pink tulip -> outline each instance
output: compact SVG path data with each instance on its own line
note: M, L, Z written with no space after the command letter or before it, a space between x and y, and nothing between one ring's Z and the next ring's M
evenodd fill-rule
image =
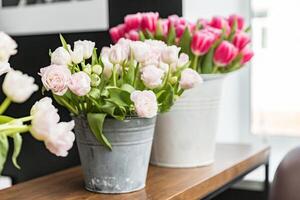
M176 26L179 19L179 16L177 15L170 15L169 17L168 15L169 29L171 25L175 26L175 24Z
M139 39L139 33L135 30L131 30L127 33L125 33L125 37L128 39L132 40L133 41L138 41Z
M215 51L213 59L215 64L218 66L225 66L232 62L236 57L238 53L238 50L234 45L227 41L222 41L222 42L217 48Z
M187 25L179 24L175 27L176 36L177 38L181 38L181 37L183 34L185 30L186 26Z
M169 21L166 19L161 19L161 23L163 35L166 36L168 35L169 27Z
M215 37L217 39L219 39L220 38L222 34L222 30L212 27L208 26L203 30L205 30L212 33Z
M198 31L193 35L191 45L192 52L196 55L203 55L207 53L213 44L215 40L215 36L211 33L207 31L203 30L199 30L201 31Z
M236 47L240 50L241 50L249 43L250 43L251 40L248 34L244 32L239 31L239 32L236 33L233 39L233 43L235 46Z
M201 26L205 28L209 25L209 21L206 19L201 18L199 19L198 19L197 23L203 25Z
M130 14L125 16L124 21L126 28L127 31L129 31L133 29L139 29L140 25L141 25L142 17L141 13L137 13L135 14Z
M221 17L216 16L214 17L213 17L209 24L212 27L219 29L225 29L226 34L229 35L231 30L230 31L230 27L228 23L225 19Z
M191 22L189 23L188 24L189 30L190 30L192 34L194 32L196 28L196 24Z
M254 55L253 51L251 49L245 48L241 51L241 53L243 57L242 56L242 61L241 63L242 65L246 63L251 60L251 59Z
M109 31L112 41L115 43L121 38L123 37L125 33L126 27L124 24L120 24L116 26L111 28Z
M155 32L159 16L160 15L156 12L157 13L151 12L147 12L149 13L143 13L142 16L141 26L142 30L147 30L153 33L154 32Z
M228 22L231 28L233 27L235 19L236 21L237 19L237 28L238 30L242 30L244 27L245 22L243 17L235 14L231 15L230 15L228 19Z

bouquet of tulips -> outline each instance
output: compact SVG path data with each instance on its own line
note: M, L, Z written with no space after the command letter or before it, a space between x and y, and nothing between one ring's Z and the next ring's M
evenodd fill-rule
M40 74L45 90L51 91L56 101L60 104L65 107L75 116L86 116L89 126L95 136L102 144L111 149L112 147L102 130L104 121L106 117L112 117L118 120L123 120L125 117L136 116L143 118L152 118L159 112L163 112L168 111L178 97L182 94L185 89L189 89L202 82L202 80L198 73L188 67L190 63L188 56L183 53L179 54L180 50L177 46L167 46L164 42L155 40L133 41L125 39L121 39L114 45L110 47L103 47L99 56L95 47L95 43L90 41L78 41L74 42L73 49L61 35L60 38L63 46L57 48L54 52L50 53L51 61L51 65L40 69Z
M117 42L120 38L124 37L133 40L155 39L164 41L169 45L176 45L181 47L181 52L186 53L192 61L190 67L200 73L206 74L215 73L226 73L234 71L240 68L253 57L253 53L247 46L250 42L250 37L248 33L250 29L245 27L245 21L241 16L235 15L231 15L227 18L219 17L218 16L214 17L210 20L203 19L199 19L196 23L188 21L176 15L172 15L165 19L160 19L158 13L148 12L150 13L139 13L127 15L124 19L124 23L110 29L110 34L113 42Z
M2 87L4 93L6 97L0 106L0 174L3 169L8 154L9 146L8 138L12 138L14 143L14 150L12 156L12 160L15 167L20 168L17 162L17 158L21 150L22 142L22 138L21 134L26 133L31 133L34 138L44 142L47 149L51 152L58 156L65 156L68 154L68 150L72 147L75 137L71 130L74 128L74 122L59 122L60 118L55 107L53 106L50 98L46 97L35 103L31 109L29 116L18 118L12 118L14 117L4 115L4 113L11 103L24 103L34 92L38 90L38 86L34 82L34 78L22 73L21 71L17 71L11 68L8 62L10 57L11 56L17 53L17 45L15 41L6 34L0 31L0 76L6 73Z

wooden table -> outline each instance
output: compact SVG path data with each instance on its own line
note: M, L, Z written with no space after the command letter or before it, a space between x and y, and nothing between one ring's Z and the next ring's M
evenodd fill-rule
M0 199L3 200L30 200L107 200L174 200L183 199L190 200L202 198L203 199L210 199L216 195L230 187L234 183L253 170L262 165L266 165L266 190L268 187L268 165L270 149L266 146L258 146L238 144L217 144L216 159L214 164L206 167L185 169L175 169L150 166L147 181L146 188L137 192L119 195L106 195L88 192L84 189L83 182L83 176L80 167L75 167L59 172L16 185L10 188L0 191Z

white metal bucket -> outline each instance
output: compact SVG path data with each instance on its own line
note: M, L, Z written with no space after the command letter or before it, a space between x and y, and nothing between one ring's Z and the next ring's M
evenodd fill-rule
M220 75L213 74L209 75L202 75L204 83L193 89L185 91L183 95L175 104L169 112L158 115L157 120L151 156L151 164L167 167L193 167L209 165L214 162L214 157L216 141L216 136L218 129L218 124L223 82L225 75Z

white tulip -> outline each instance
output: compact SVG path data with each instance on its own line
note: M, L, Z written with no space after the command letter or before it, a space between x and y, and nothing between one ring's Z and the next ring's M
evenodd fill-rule
M62 65L68 65L72 63L71 56L69 52L65 49L62 47L58 47L51 55L51 64Z
M6 74L2 87L5 94L11 101L18 103L22 103L26 101L32 94L34 92L38 90L38 86L34 83L34 78L24 74L20 71L11 70L11 71Z
M111 46L111 49L109 55L109 59L111 63L116 64L120 64L125 61L128 57L129 55L126 49L121 45L115 44L117 45Z
M110 62L108 57L104 56L100 58L102 59L101 60L104 66L103 69L103 74L106 79L109 79L111 77L113 68L113 64Z
M171 46L169 46L165 48L162 52L162 61L168 64L177 63L178 59L178 55L180 51L180 48L176 47L178 46L173 45Z
M33 118L31 122L31 126L30 131L34 137L38 140L44 141L48 139L50 134L51 128L55 126L59 121L60 118L57 112L57 110L52 104L52 99L48 97L44 97L44 98L36 102L31 109L30 113Z
M133 53L134 59L141 63L145 62L149 56L150 52L151 54L150 47L150 46L143 42L139 41L133 41L132 43L131 41L130 47Z
M86 59L90 58L92 56L94 47L95 47L95 42L90 41L86 40L83 41L79 40L75 42L74 43L74 50L78 48L82 48L83 50L83 58Z
M72 62L76 64L78 64L82 62L84 58L84 56L83 47L81 46L77 46L73 48L75 49L72 51L70 47L69 50Z
M15 55L17 52L16 47L17 49L17 45L15 41L9 36L3 32L0 32L0 62L8 62L9 59L11 55Z
M149 66L145 66L142 70L141 78L146 87L150 88L151 89L157 88L157 87L161 86L162 82L162 79L164 75L164 71L162 69L155 67L157 66L151 65L147 65Z
M7 62L0 62L0 77L3 73L4 74L10 71L11 69L10 64Z

